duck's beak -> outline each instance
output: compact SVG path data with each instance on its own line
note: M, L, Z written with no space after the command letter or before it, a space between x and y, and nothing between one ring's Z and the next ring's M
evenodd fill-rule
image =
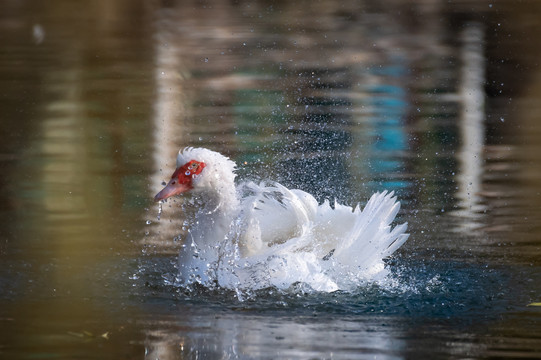
M154 197L154 201L164 200L170 197L175 195L180 194L189 190L193 187L189 186L191 185L179 183L178 178L172 178L166 186Z

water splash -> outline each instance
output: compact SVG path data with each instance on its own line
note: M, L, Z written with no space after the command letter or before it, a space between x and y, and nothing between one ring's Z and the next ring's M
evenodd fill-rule
M158 202L158 207L157 220L160 221L163 210L162 207L163 201L161 200L159 201Z
M177 265L176 269L181 275L176 277L175 286L182 291L190 292L197 291L219 291L225 293L233 292L235 298L239 301L244 301L270 293L286 294L299 293L331 293L339 291L353 292L360 286L379 283L383 285L393 285L386 277L389 273L382 260L364 268L359 268L354 272L349 268L342 265L333 258L319 258L312 252L305 251L286 254L275 254L249 259L243 258L237 244L227 239L217 245L218 259L210 262L206 261L207 255L203 249L199 249L195 243L191 242L187 245L183 245L181 252L188 246L192 248L190 252L201 262L198 267L186 268Z
M354 209L337 203L332 207L326 202L318 207L318 219L311 220L303 218L301 225L294 234L287 234L286 242L277 242L270 246L263 242L246 243L247 239L259 239L263 232L258 221L267 220L272 226L265 229L265 234L274 231L272 225L286 219L255 219L238 216L231 222L220 222L220 213L216 217L208 216L217 213L212 202L196 207L195 214L184 213L186 217L182 223L183 241L178 260L178 287L188 289L194 286L210 289L222 289L235 292L238 300L249 298L255 292L269 288L285 291L301 288L305 291L328 293L339 291L352 291L361 284L378 281L387 275L383 259L391 255L408 237L405 223L394 228L390 225L400 207L391 192L375 193L362 211L359 206ZM263 192L258 207L267 206L269 202L277 202L278 210L286 206L280 197L272 196L272 192ZM346 227L349 217L355 217L354 227ZM202 202L198 197L187 198L187 203ZM259 187L270 190L275 187ZM205 219L205 224L200 223L200 219Z

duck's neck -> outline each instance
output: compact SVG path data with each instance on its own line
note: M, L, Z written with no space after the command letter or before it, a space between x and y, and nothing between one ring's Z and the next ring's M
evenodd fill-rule
M233 183L231 186L227 186L207 192L200 193L201 208L197 211L191 233L193 241L201 248L207 247L214 248L224 239L230 230L232 222L237 215L240 203Z
M238 213L240 205L233 186L232 190L226 193L221 192L211 193L202 193L198 195L201 206L197 211L193 220L185 241L184 249L180 252L179 259L180 280L185 283L190 283L196 281L206 281L213 278L213 273L220 257L219 249L230 230L234 220Z

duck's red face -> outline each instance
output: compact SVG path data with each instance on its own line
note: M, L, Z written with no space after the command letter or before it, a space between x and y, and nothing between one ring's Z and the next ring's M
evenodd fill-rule
M192 160L187 163L183 165L176 169L167 185L155 196L154 200L157 201L163 200L175 195L180 194L189 190L193 188L193 179L200 174L206 165L202 162Z

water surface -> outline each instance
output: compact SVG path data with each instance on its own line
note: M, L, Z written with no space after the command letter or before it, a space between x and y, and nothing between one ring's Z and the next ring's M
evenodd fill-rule
M206 358L541 358L541 308L527 305L541 300L541 164L540 73L539 64L540 6L536 1L481 1L301 2L152 2L119 0L78 3L57 0L46 4L6 2L0 18L0 104L2 119L0 150L0 354L6 358L142 358L155 359ZM268 289L241 297L230 291L179 288L174 285L176 255L182 243L181 199L166 204L160 217L152 197L172 171L176 151L183 146L203 146L226 154L239 163L239 178L269 179L347 204L365 203L373 191L394 190L403 203L398 222L408 221L411 238L387 264L391 274L382 284L361 284L355 292L315 293L300 284L286 292Z

